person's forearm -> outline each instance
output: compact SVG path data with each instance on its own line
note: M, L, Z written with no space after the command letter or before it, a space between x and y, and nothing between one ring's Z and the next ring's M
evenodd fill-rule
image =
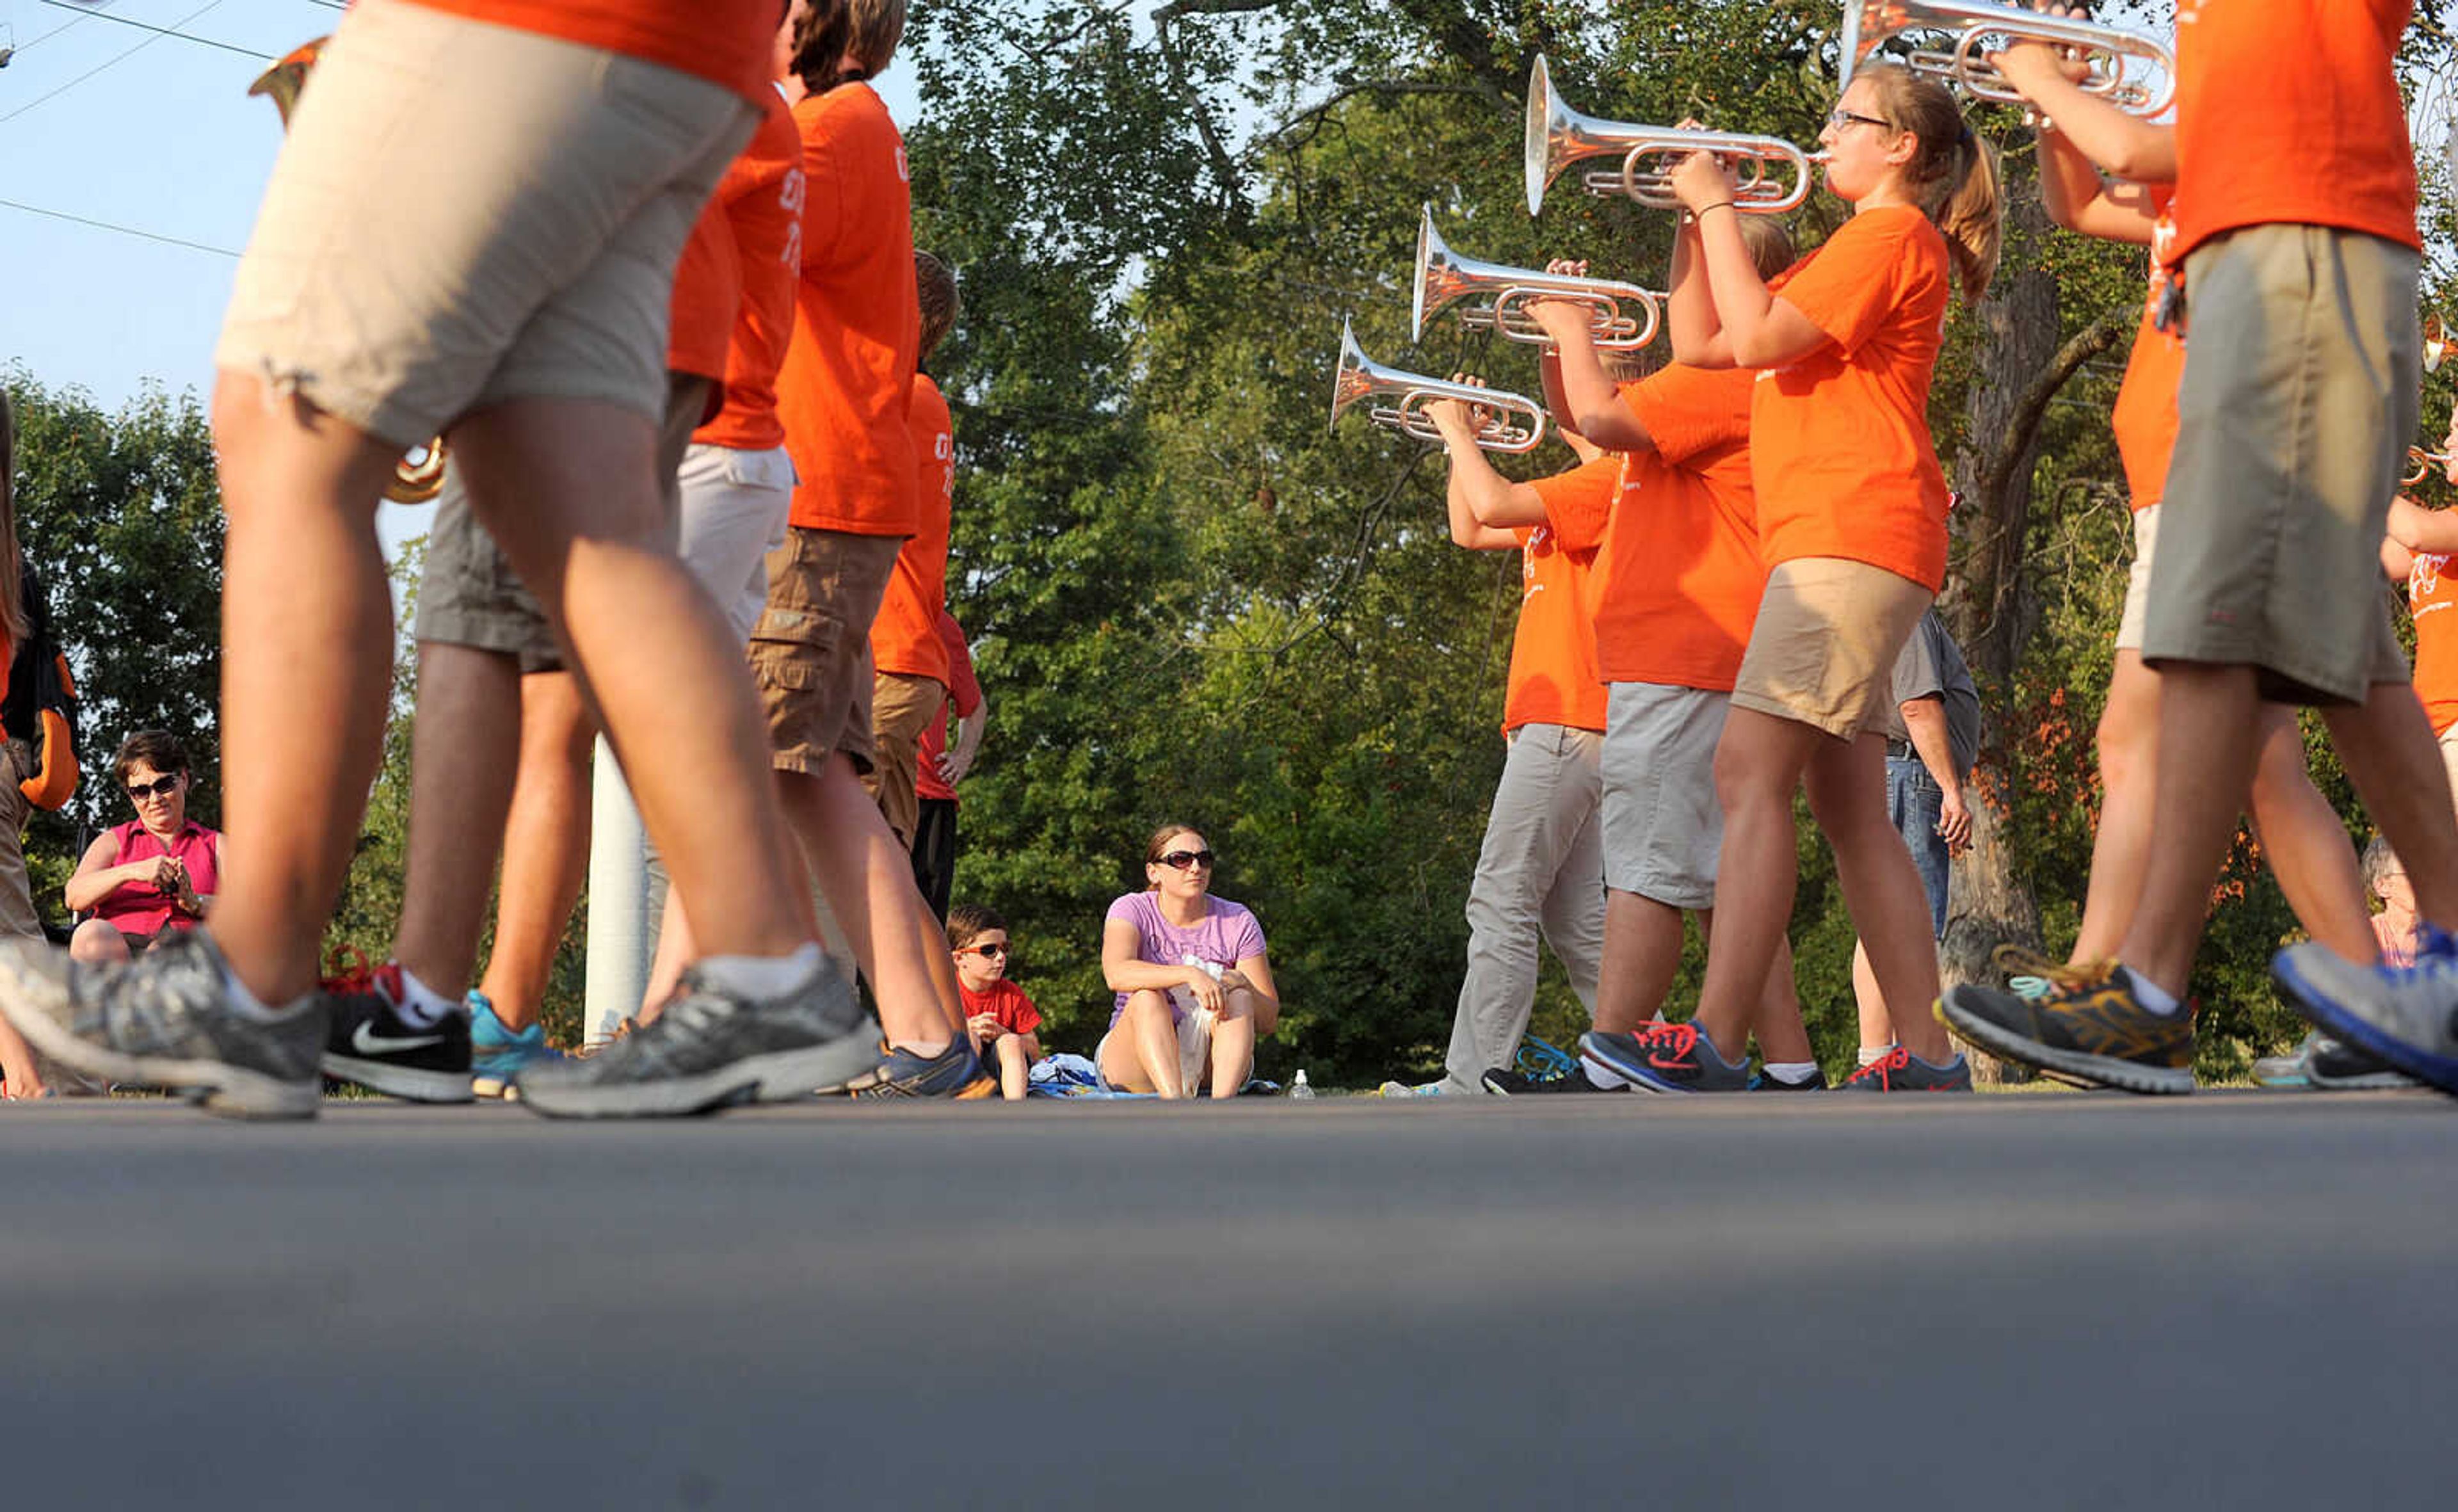
M1953 761L1950 736L1943 701L1935 698L1925 698L1902 705L1900 710L1909 739L1923 765L1945 794L1959 797L1963 783Z
M1769 360L1770 319L1774 300L1739 229L1739 210L1728 204L1710 208L1697 222L1718 321L1736 362L1744 366L1764 366Z
M1698 254L1696 223L1679 225L1675 240L1665 314L1666 331L1675 362L1701 366L1716 355L1713 344L1721 328L1718 320L1712 294Z
M2400 544L2412 552L2442 554L2458 553L2458 510L2419 508L2399 513L2395 520L2406 522L2407 528L2396 536Z
M986 731L987 721L987 703L978 701L973 712L961 717L958 723L958 739L953 755L961 769L969 769L977 755Z
M1566 426L1607 449L1625 451L1644 448L1650 445L1648 437L1619 398L1618 388L1604 371L1589 329L1567 330L1559 345L1558 368L1563 395L1563 405L1555 411Z
M123 885L149 878L156 864L151 860L73 875L64 886L64 900L71 912L84 912L98 904Z
M2174 128L2148 123L2061 77L2037 80L2028 92L2041 112L2053 125L2053 135L2064 137L2097 169L2132 183L2168 184L2177 179Z
M1130 993L1144 990L1166 991L1171 988L1188 984L1190 972L1198 968L1182 965L1166 965L1148 963L1138 959L1104 963L1105 983L1111 991Z

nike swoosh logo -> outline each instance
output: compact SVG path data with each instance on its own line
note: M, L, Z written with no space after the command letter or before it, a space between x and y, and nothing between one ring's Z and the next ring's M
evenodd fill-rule
M380 1055L444 1044L444 1036L436 1035L395 1038L378 1035L373 1032L371 1024L362 1022L353 1031L350 1042L353 1048L363 1055Z

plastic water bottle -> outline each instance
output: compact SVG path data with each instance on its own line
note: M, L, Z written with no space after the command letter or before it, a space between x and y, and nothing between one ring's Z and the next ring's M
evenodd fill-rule
M1305 1070L1302 1068L1296 1072L1287 1093L1288 1097L1294 1099L1312 1099L1317 1095L1308 1082Z

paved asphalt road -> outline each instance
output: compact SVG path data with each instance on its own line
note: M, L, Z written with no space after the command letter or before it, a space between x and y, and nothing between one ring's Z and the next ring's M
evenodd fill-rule
M799 1107L677 1126L552 1126L520 1111L334 1105L310 1127L238 1127L160 1103L39 1104L0 1114L0 1506L2450 1506L2458 1413L2458 1103L2420 1093L1976 1098L1245 1102L1235 1106Z

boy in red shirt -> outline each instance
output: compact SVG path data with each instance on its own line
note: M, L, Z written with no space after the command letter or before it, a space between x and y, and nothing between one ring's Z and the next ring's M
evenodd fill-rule
M950 908L947 928L969 1038L984 1063L996 1063L1003 1098L1018 1102L1026 1097L1030 1066L1043 1055L1036 1034L1042 1016L1028 995L1005 975L1010 961L1010 940L1004 918L986 905L968 903Z

